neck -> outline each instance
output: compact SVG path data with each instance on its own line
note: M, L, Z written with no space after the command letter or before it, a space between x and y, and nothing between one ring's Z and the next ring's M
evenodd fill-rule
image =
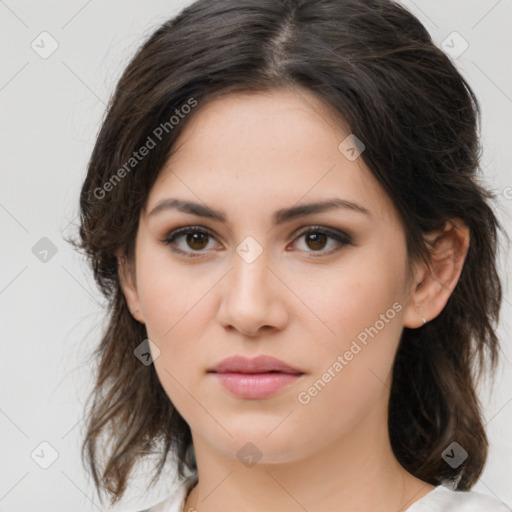
M205 512L236 510L240 512L267 512L300 511L317 512L331 510L341 511L368 510L383 512L391 510L404 511L435 487L416 478L405 470L397 461L391 449L386 423L384 428L377 430L376 425L382 425L382 411L374 411L353 428L349 434L324 445L322 449L307 457L282 463L258 463L251 467L244 466L237 458L218 451L197 434L193 433L199 481L188 497L185 509Z

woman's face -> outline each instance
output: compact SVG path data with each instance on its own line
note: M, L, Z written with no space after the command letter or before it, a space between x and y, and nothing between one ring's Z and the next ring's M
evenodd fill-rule
M170 158L151 191L145 212L141 215L136 242L136 290L131 292L130 304L141 309L136 317L145 323L153 348L155 368L168 397L191 427L195 443L201 442L233 458L241 448L257 453L262 462L283 462L301 459L344 439L354 441L387 432L387 408L392 366L410 299L412 280L407 272L405 235L392 202L356 153L360 146L350 150L350 140L322 102L309 92L285 89L257 95L230 95L200 106L180 138L178 151ZM225 366L216 373L210 371L232 355L251 359L262 355L274 357L296 370L294 374L272 365ZM170 199L193 204L196 214L173 207ZM185 227L199 231L196 235L185 232L166 244L176 229ZM339 201L338 206L329 208L301 208L326 201ZM199 212L217 212L217 219Z

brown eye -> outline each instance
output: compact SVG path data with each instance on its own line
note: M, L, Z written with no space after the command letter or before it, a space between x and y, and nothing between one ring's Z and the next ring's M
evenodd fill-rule
M314 227L304 231L297 236L296 240L304 240L305 249L300 249L314 257L318 257L331 254L340 250L346 245L348 245L352 243L350 236L342 232L334 231L326 228L318 227ZM331 242L333 242L331 249L324 250ZM312 253L319 253L318 255Z
M306 244L313 250L320 250L324 248L329 238L325 233L319 232L310 232L305 235Z
M201 256L201 253L206 253L210 241L214 239L213 235L204 229L201 229L197 227L187 227L183 228L177 229L168 234L163 243L170 246L173 251L191 257Z
M298 235L294 242L294 244L299 240L303 239L305 248L300 248L301 251L307 253L313 257L317 257L326 256L338 251L346 245L352 244L350 236L344 233L320 227L312 227ZM190 226L177 229L168 234L163 243L170 246L172 251L189 257L198 257L209 252L209 242L216 239L209 231L204 228ZM329 243L333 246L329 249Z
M199 232L194 232L186 235L186 242L191 249L198 250L204 249L207 245L209 235L205 233Z

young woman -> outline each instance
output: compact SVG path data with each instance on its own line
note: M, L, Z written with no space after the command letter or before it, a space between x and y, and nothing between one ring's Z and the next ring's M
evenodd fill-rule
M476 391L479 374L496 366L499 349L495 328L499 318L501 287L496 268L498 224L479 176L479 105L470 87L417 19L399 4L386 0L198 0L155 31L133 58L116 87L93 152L81 195L80 248L86 252L98 283L110 303L108 325L97 353L99 366L83 449L98 490L109 492L112 504L122 499L132 470L147 454L159 454L154 483L169 455L176 457L177 478L169 498L150 511L268 511L507 511L506 504L470 490L484 469L487 441Z

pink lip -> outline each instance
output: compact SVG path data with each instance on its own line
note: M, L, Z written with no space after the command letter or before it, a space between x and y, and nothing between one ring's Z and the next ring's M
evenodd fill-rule
M259 399L269 397L281 389L288 386L301 376L303 372L273 357L262 355L252 359L239 356L229 357L208 371L208 373L213 373L223 387L240 398L253 399Z

